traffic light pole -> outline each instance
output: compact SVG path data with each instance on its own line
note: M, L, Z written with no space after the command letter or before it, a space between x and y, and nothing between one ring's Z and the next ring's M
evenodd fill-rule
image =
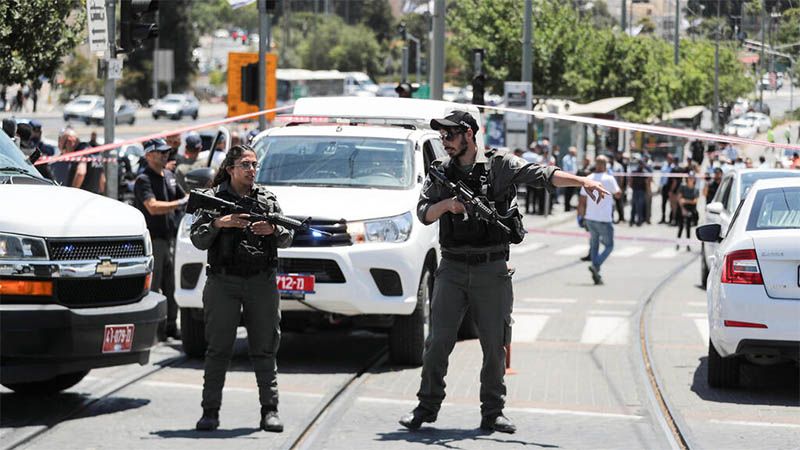
M267 39L269 32L269 16L267 9L266 0L258 0L259 22L259 63L258 68L259 72L258 77L258 106L260 112L266 109L266 52L269 51ZM259 130L266 130L266 118L263 114L259 116Z
M110 62L116 59L116 13L115 8L116 0L106 0L106 6L108 26L108 52L105 67L104 75L105 79L104 92L104 143L112 143L114 139L115 114L114 111L115 89L115 81L111 76L109 68ZM115 149L106 152L107 156L105 164L106 183L105 190L105 195L113 199L118 199L118 165L116 159L119 150Z

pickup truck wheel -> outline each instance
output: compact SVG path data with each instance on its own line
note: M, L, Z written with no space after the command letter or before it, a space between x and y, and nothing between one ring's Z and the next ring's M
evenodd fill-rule
M420 281L417 294L417 304L413 313L407 316L395 316L394 324L389 333L389 351L392 362L405 365L421 366L425 342L429 331L430 317L430 302L433 285L433 275L430 267L425 265Z
M9 383L3 383L4 386L18 393L25 394L51 394L59 392L69 388L80 382L89 372L89 370L84 371L62 374L46 380L31 382Z
M204 321L200 318L195 318L195 314L194 310L198 310L198 308L181 308L181 330L183 350L187 356L195 358L200 358L204 357L207 345L204 333L205 331Z
M707 289L707 280L709 273L709 268L706 262L706 258L704 246L703 244L701 247L701 285L703 289Z
M474 318L469 307L468 307L465 313L460 326L458 333L458 339L463 340L475 339L479 337L478 334L478 328Z
M733 356L725 358L721 357L711 342L709 340L708 355L708 369L707 380L710 387L717 388L735 388L739 386L741 361L739 357Z

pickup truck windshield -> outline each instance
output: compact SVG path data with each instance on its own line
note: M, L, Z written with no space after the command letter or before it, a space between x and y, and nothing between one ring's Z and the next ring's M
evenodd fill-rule
M411 143L404 140L369 138L290 136L274 136L260 140L256 145L256 151L260 158L260 167L256 182L267 185L295 185L367 188L405 189L413 187L413 164Z
M0 184L8 177L15 174L25 174L35 178L44 179L21 151L5 133L0 133Z

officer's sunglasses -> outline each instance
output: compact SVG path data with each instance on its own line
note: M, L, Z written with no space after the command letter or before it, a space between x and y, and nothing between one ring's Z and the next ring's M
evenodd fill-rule
M259 166L259 163L254 161L255 162L250 162L246 161L236 165L238 167L239 167L244 170L251 170L249 169L257 170Z
M466 130L462 130L460 129L458 130L444 130L440 131L441 138L446 141L450 141L452 140L457 136L466 132Z

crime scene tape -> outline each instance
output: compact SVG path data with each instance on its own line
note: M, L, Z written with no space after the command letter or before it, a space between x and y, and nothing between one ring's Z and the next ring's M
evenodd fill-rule
M672 244L688 245L693 244L697 244L700 242L696 239L680 238L668 238L616 235L615 233L614 239L624 241ZM543 234L555 236L575 237L590 238L590 232L572 231L561 231L542 228L531 227L526 229L529 233L536 234Z
M293 108L293 106L284 106L227 118L202 124L189 126L169 131L161 132L140 137L124 140L124 141L105 144L87 149L73 152L52 157L43 157L36 161L35 165L47 164L83 156L115 149L127 145L146 141L147 140L159 138L224 124L257 117L268 113L281 111Z
M608 127L668 136L674 136L707 141L724 142L735 144L754 145L795 150L800 151L800 145L776 142L772 142L726 135L721 135L686 129L641 124L630 122L560 114L484 105L476 105L478 108L529 115L541 119L555 119Z

